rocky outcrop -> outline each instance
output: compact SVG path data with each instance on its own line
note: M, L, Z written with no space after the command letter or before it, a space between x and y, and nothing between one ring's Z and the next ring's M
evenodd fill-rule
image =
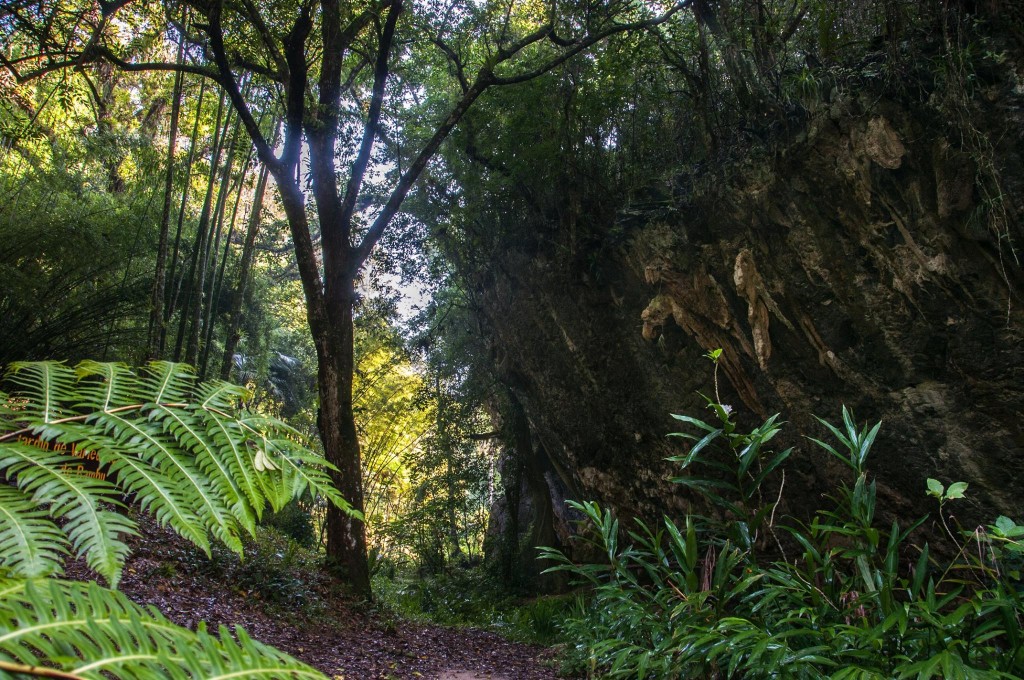
M625 515L655 517L688 511L695 501L668 481L674 468L664 460L681 449L664 435L678 428L669 413L704 414L700 391L711 391L712 365L701 355L720 347L721 395L748 425L778 411L787 422L786 443L795 445L783 494L788 511L800 516L835 489L844 472L802 437L825 434L812 415L835 419L845 403L861 422L884 422L871 461L884 510L907 518L930 510L924 491L926 477L970 482L969 501L954 509L964 524L992 520L999 512L1021 519L1019 499L1024 496L1024 423L1024 312L1021 239L1023 89L1010 82L955 121L936 101L914 106L877 97L841 98L818 109L801 132L769 153L734 164L710 177L695 173L679 177L656 205L635 207L605 231L616 239L596 247L586 270L567 262L556 249L506 252L482 294L499 371L525 409L537 441L574 496L607 502Z

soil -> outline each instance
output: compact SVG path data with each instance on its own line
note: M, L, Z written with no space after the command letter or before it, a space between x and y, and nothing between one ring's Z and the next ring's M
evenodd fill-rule
M256 640L275 646L323 672L333 680L425 680L553 680L559 677L551 649L511 642L490 631L449 628L408 622L334 592L323 591L319 613L268 605L255 594L242 589L210 568L206 557L171 532L143 519L140 538L131 540L132 551L119 589L140 605L153 605L177 624L192 628L204 620L212 631L222 624L231 629L241 625ZM97 578L80 560L66 566L66 578L80 580Z

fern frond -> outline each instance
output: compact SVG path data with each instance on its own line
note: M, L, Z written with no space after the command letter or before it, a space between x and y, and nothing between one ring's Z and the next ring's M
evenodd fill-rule
M27 398L20 406L22 417L43 424L51 423L69 416L71 412L67 406L68 398L75 394L76 378L75 371L61 362L51 361L21 362L12 364L7 377L10 382L19 388L20 396Z
M214 440L208 437L204 411L198 408L187 411L157 406L151 415L154 420L160 422L167 433L173 436L181 448L192 453L196 464L206 477L210 486L246 530L251 533L255 530L256 514L252 506L242 494L226 462L221 460L220 448Z
M120 505L116 488L108 482L79 473L76 458L19 442L0 445L0 472L9 480L14 479L19 490L31 498L36 505L45 509L51 518L62 521L62 531L70 540L76 552L84 554L88 565L100 574L113 586L119 581L123 562L129 550L119 535L134 533L134 524L123 516L104 507ZM35 533L36 540L46 542L46 533ZM26 531L32 531L32 525L22 525Z
M68 551L67 540L58 526L47 518L47 512L43 510L25 493L15 488L0 483L0 567L31 577L43 576L59 572L63 557Z
M308 492L313 495L321 495L341 509L351 515L361 518L361 514L356 510L336 491L326 470L335 468L315 454L288 438L263 436L252 440L253 447L270 464L280 469L282 478L282 487L287 489L281 499L285 505L291 497L298 497ZM262 418L249 418L241 420L243 427L251 427L255 430L265 426ZM277 511L281 506L274 506Z
M249 391L243 387L223 381L218 380L202 384L198 387L196 395L196 402L204 410L209 411L214 410L229 411L234 409L238 403L250 397Z
M0 519L0 547L5 548L1 564L16 576L35 576L53 571L56 557L67 551L68 545L115 587L128 549L120 537L135 532L135 524L118 512L120 494L132 495L139 506L208 553L210 533L237 553L242 552L241 532L254 532L256 519L267 504L278 510L292 498L314 492L351 511L323 470L324 461L289 439L298 435L281 422L269 418L239 417L232 409L246 394L244 389L221 382L197 383L190 367L164 362L154 363L137 374L125 365L83 362L75 370L54 362L17 364L7 376L15 391L0 394L0 478L17 484L2 497L13 501ZM85 475L81 459L64 454L69 446L73 454L98 460L100 471ZM27 546L24 558L8 558L7 546ZM42 441L36 447L29 439L30 435Z
M159 524L172 526L178 533L210 555L209 529L191 509L191 497L179 478L165 474L158 468L144 461L128 456L116 456L110 457L105 455L100 461L118 481L118 485L129 494L134 494L141 510L149 512L155 516Z
M210 411L207 415L208 434L216 447L218 456L228 468L230 476L254 510L257 517L261 517L267 494L266 488L260 482L261 475L248 451L246 444L247 434L238 421L226 417L217 412Z
M171 436L166 433L161 421L151 422L147 419L129 418L120 414L108 413L95 415L94 423L109 433L109 440L116 442L116 446L108 449L99 448L103 459L118 457L125 450L132 450L135 457L154 465L169 481L167 487L179 487L189 502L190 506L201 520L205 528L235 552L241 552L242 546L236 526L237 521L211 486L209 478L194 465L194 456ZM172 523L173 528L188 537L187 531ZM88 440L93 445L102 445L102 440L94 438ZM242 526L247 526L243 517Z
M117 678L131 679L152 677L221 679L266 677L324 680L322 674L281 652L253 640L239 627L234 636L225 628L220 629L219 637L213 636L202 627L194 631L174 625L155 609L140 607L120 593L89 584L51 580L0 581L0 661L28 666L48 666L86 679Z
M139 381L142 388L142 395L146 401L154 403L177 403L189 401L195 381L194 369L187 365L163 361L149 363L139 376Z
M77 392L81 403L76 404L77 411L100 411L105 412L115 408L125 407L138 401L141 389L138 379L127 365L118 363L101 363L93 361L84 361L75 368L79 383Z

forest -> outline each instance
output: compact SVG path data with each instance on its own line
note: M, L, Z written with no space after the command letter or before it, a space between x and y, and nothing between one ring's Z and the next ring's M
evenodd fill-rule
M1015 0L0 0L0 678L433 678L440 680L591 678L1024 678L1024 363L1024 6Z

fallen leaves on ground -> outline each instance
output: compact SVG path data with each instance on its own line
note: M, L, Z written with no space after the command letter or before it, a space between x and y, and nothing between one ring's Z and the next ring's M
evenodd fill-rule
M252 637L280 649L313 666L334 680L441 680L445 678L509 680L554 680L557 676L550 650L509 641L493 632L432 626L380 618L372 609L335 595L327 596L325 612L311 618L265 605L254 594L235 588L231 582L219 582L203 569L194 549L168 530L143 520L141 538L133 540L133 553L127 564L120 590L140 604L155 606L175 623L192 628L203 620L214 630L220 625L244 627ZM79 560L67 564L67 578L86 580L96 577Z

